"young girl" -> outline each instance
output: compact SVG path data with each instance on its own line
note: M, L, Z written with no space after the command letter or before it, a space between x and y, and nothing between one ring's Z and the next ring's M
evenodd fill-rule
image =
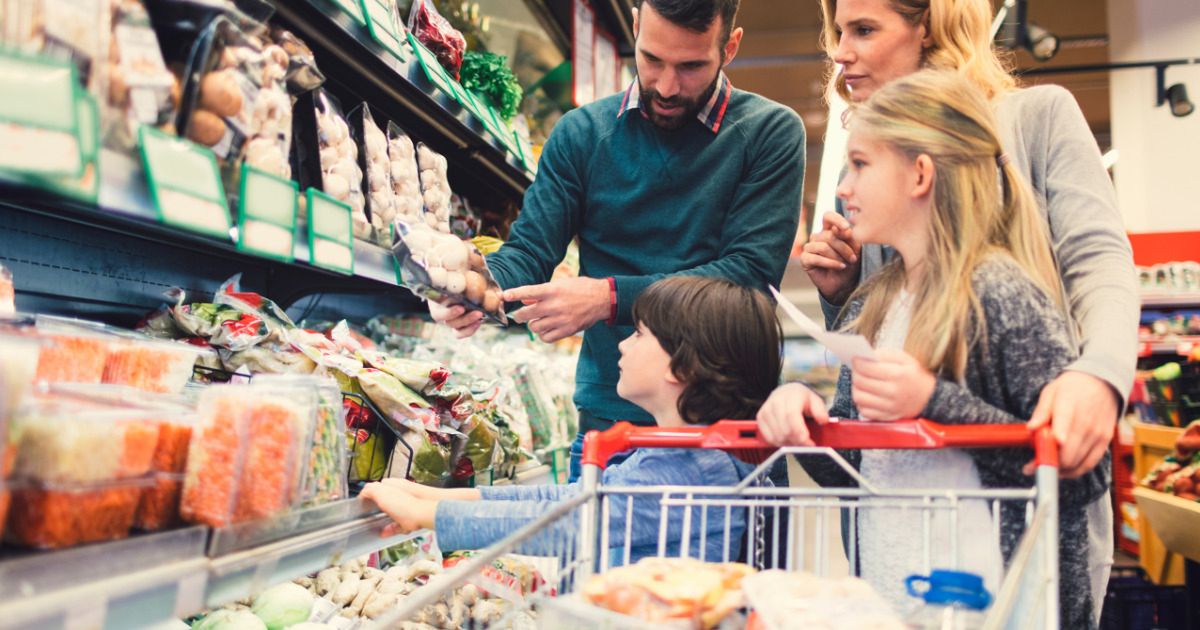
M892 246L899 255L855 291L840 318L842 328L862 333L875 343L878 359L843 368L831 415L879 420L922 417L945 423L1022 423L1033 414L1040 393L1076 356L1061 306L1062 289L1041 218L1028 187L1003 153L990 106L984 96L957 73L927 70L887 83L852 114L848 148L849 170L837 189L858 240ZM952 488L962 490L1033 485L1022 469L1031 454L1009 450L865 451L854 455L863 476L878 488ZM914 600L904 595L903 578L923 571L922 518L911 511L866 509L857 518L861 574L898 605L908 607ZM1084 480L1062 481L1060 491L1062 628L1084 628L1094 625L1087 571L1086 506L1103 491ZM1024 506L1008 503L995 515L984 501L963 502L957 524L959 568L983 574L994 594L1002 567L1001 556L1009 558L1024 528ZM950 566L950 519L938 518L933 528L933 567ZM992 518L1000 518L1000 546L993 545ZM832 481L822 467L808 466L820 482Z
M781 368L781 332L770 301L759 292L722 279L682 276L659 280L638 297L632 309L637 330L619 345L621 374L617 389L621 396L647 410L663 428L712 423L722 419L752 418L777 383ZM440 490L400 480L387 480L367 485L360 495L374 501L404 530L433 529L442 550L480 549L496 542L552 510L555 504L580 494L581 485L514 486ZM734 486L754 468L718 450L644 449L603 471L602 484L614 487L647 486ZM713 561L736 560L745 523L744 514L733 510L727 533L724 510L710 510L702 548L699 508L692 515L691 555ZM656 496L639 494L633 501L629 562L657 554L662 505ZM533 555L553 555L570 543L579 523L564 517L547 531L531 539L517 551ZM613 565L625 562L625 497L614 498L610 526L610 553ZM684 519L683 509L671 509L668 516L667 555L679 555Z

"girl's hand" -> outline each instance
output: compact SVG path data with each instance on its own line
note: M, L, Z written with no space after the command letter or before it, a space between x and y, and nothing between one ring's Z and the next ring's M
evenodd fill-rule
M401 490L414 497L429 500L436 500L442 498L438 495L439 489L426 486L405 479L397 478L386 478L379 482L386 486Z
M757 418L760 433L767 442L776 446L810 446L814 445L806 425L806 419L811 418L815 421L822 424L829 420L829 414L821 397L804 385L797 383L789 383L775 389L760 409Z
M874 420L891 420L915 418L924 410L935 389L936 377L906 352L895 350L884 349L876 351L876 360L855 359L852 369L852 397L862 417Z
M822 219L823 229L812 236L803 248L800 260L803 267L822 296L832 304L843 304L859 281L861 245L854 239L851 226L845 218L835 212L827 212Z
M394 521L394 525L385 529L385 535L393 535L415 531L421 529L433 529L437 502L417 497L407 492L400 486L375 482L366 485L359 496L373 502Z

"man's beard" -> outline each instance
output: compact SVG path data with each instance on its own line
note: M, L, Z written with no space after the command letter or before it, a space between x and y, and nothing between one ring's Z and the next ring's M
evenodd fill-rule
M681 128L687 121L695 119L711 98L720 79L719 71L711 83L700 96L693 99L688 99L678 95L670 99L662 99L657 91L651 90L642 85L639 77L639 89L644 109L653 124L662 129L673 130ZM681 106L679 113L671 116L664 116L657 113L654 105L663 105L671 107Z

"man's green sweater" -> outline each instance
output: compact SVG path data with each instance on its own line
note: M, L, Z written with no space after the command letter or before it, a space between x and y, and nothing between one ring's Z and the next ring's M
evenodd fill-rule
M790 109L754 94L734 89L715 129L693 119L677 130L661 130L635 108L623 111L629 92L614 95L570 112L561 118L544 148L537 177L525 195L522 211L506 244L487 261L503 289L547 282L573 238L578 237L581 276L616 279L618 316L614 326L601 321L586 331L576 374L575 405L601 418L653 425L651 415L617 395L619 342L633 332L632 305L639 293L655 281L671 274L690 274L722 277L759 290L780 282L797 229L805 164L805 132L801 119Z

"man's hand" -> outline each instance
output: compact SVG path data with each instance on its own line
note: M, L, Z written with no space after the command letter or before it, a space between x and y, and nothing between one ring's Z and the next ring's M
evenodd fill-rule
M609 317L611 306L611 290L608 280L582 277L557 280L544 284L519 287L505 291L502 298L507 302L518 301L526 305L510 315L519 323L529 323L530 330L545 342L552 343L582 331Z
M385 534L389 532L393 535L415 531L421 529L430 529L434 527L437 502L415 496L407 492L399 485L374 482L366 485L359 496L372 501L393 520L394 525L385 529Z
M822 218L823 229L814 235L804 246L800 259L803 267L822 296L832 304L843 304L858 283L861 264L861 244L854 239L851 226L845 218L834 212L826 212Z
M924 410L934 392L937 377L908 354L900 350L881 349L876 351L876 360L858 358L853 361L852 397L862 417L874 420L893 420L915 418Z
M468 311L463 305L455 305L449 307L430 301L429 306L431 317L436 321L447 325L455 330L459 339L469 337L480 328L484 319L484 313L477 311Z
M1050 424L1059 446L1060 477L1076 478L1088 472L1098 464L1109 448L1117 422L1119 397L1110 384L1096 377L1082 372L1065 371L1044 388L1028 425L1029 429L1037 429ZM1032 474L1035 469L1034 462L1025 465L1025 474Z
M757 420L760 433L767 442L776 446L814 446L807 427L806 419L810 418L822 425L829 420L829 415L823 400L813 391L800 383L789 383L775 389L757 413Z

